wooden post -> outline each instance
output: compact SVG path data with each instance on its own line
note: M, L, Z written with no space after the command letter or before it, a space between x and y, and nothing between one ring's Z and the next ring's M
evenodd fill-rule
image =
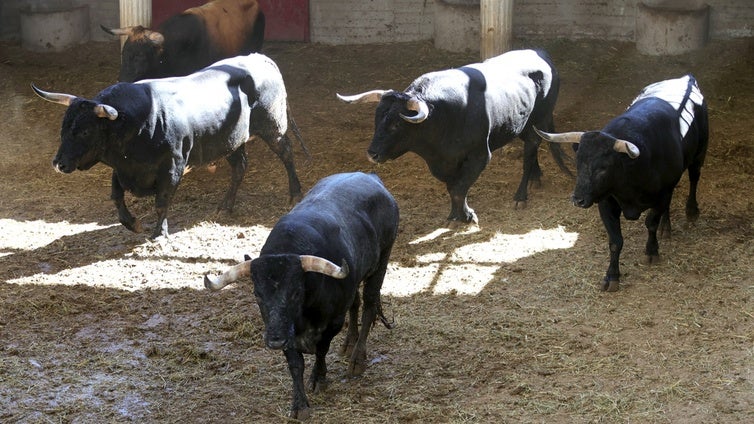
M513 0L480 0L480 19L481 25L480 34L481 40L480 49L481 59L484 60L501 54L511 49L512 31Z
M152 0L119 0L120 23L120 27L123 28L131 26L141 25L147 28L151 27L152 15ZM121 48L125 41L125 37L121 37Z

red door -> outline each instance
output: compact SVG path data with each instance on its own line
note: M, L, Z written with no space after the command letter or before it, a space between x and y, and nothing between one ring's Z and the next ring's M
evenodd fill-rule
M292 41L309 41L309 15L308 0L258 0L266 19L265 32L265 40ZM156 28L168 18L185 10L206 3L206 0L152 0L152 27Z

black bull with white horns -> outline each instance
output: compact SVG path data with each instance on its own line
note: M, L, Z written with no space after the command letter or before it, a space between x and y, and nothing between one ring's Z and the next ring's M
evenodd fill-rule
M154 195L157 220L151 238L168 235L167 210L182 177L190 168L208 164L225 157L232 167L231 184L218 209L232 211L238 189L247 168L246 142L252 138L259 137L277 154L287 170L291 201L300 199L301 187L295 170L291 143L286 133L288 128L287 95L281 74L272 60L258 53L224 60L188 76L149 80L133 83L118 83L104 89L91 100L67 94L45 92L31 85L42 99L68 106L62 122L61 143L53 161L53 168L63 173L89 169L100 162L112 168L111 198L117 208L119 220L129 230L141 232L141 224L127 209L123 195L127 190L138 197Z
M257 258L240 263L217 277L204 276L207 289L217 290L240 278L251 276L254 294L265 325L264 339L268 348L282 350L287 360L293 384L292 418L303 420L311 414L304 388L304 353L316 354L308 385L311 391L326 389L326 357L333 337L342 329L348 311L348 330L341 352L350 356L348 376L360 376L366 369L366 340L373 324L378 316L386 326L391 327L382 312L380 294L392 247L398 231L399 215L397 203L375 174L356 173L333 174L319 181L292 210L278 221L271 231ZM358 312L362 300L361 330L358 329ZM362 299L359 298L359 286L363 280Z
M576 206L587 208L597 202L602 221L608 233L610 260L607 272L601 284L603 290L618 291L620 276L619 261L623 243L620 222L621 213L628 220L637 220L643 211L649 209L645 222L648 234L645 250L648 263L657 262L659 248L657 234L669 237L671 228L669 210L674 190L685 170L688 170L690 185L685 210L688 221L695 221L699 215L696 191L708 145L708 108L695 78L689 74L679 78L657 82L644 88L624 113L611 120L602 130L596 131L554 134L537 131L545 140L556 143L576 143L578 147L576 156L577 176L572 201Z
M540 139L532 129L535 125L541 128L554 128L553 115L560 85L558 72L545 51L519 50L509 52L480 63L470 64L459 68L428 73L417 78L402 92L390 90L374 90L351 96L337 95L341 100L350 103L379 102L375 114L375 128L373 138L367 152L369 161L380 163L397 158L408 152L414 152L425 160L433 176L445 183L450 196L451 211L447 219L464 222L479 222L476 213L467 205L467 193L491 159L491 152L507 144L517 137L524 141L523 175L514 197L515 207L525 207L528 196L527 190L530 182L539 182L542 174L537 155ZM556 145L550 145L552 153L561 169L570 174L564 163L561 148Z

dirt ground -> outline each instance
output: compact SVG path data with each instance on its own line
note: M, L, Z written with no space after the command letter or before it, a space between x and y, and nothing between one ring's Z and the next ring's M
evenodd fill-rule
M555 128L563 131L596 129L621 112L645 84L694 72L710 105L711 145L700 183L700 220L689 226L682 211L689 183L684 176L673 203L673 238L660 241L661 263L648 267L643 264L644 221L625 222L621 291L607 294L597 289L608 263L607 238L596 209L580 210L568 202L574 181L558 170L544 146L539 154L545 174L542 188L531 190L527 209L513 210L512 197L521 175L521 142L500 149L470 192L469 202L479 215L479 228L448 227L449 198L442 184L432 178L422 160L412 153L377 168L366 160L365 151L372 134L374 106L340 104L334 93L350 94L376 88L403 89L421 73L477 61L476 55L441 52L426 43L334 47L308 44L268 43L264 51L278 63L287 82L292 109L312 156L309 160L296 145L297 167L305 189L331 173L359 170L377 172L401 205L400 232L383 292L386 313L397 325L391 330L376 325L368 343L369 368L360 379L345 380L346 361L338 355L339 335L328 358L331 383L326 393L310 394L314 423L499 422L673 422L693 423L754 422L754 237L752 179L754 172L754 40L712 41L701 51L674 57L642 57L631 43L551 40L516 43L518 47L545 47L563 75ZM283 354L263 348L263 324L248 281L211 294L203 289L202 274L218 271L259 250L272 224L289 209L283 166L261 142L249 147L251 165L232 216L214 213L230 179L223 163L214 174L202 168L185 176L169 213L170 239L153 242L120 226L109 198L110 170L103 166L63 176L52 169L64 107L36 99L28 85L90 97L115 80L119 61L117 43L91 43L60 54L33 54L9 43L0 44L0 406L0 422L28 423L141 422L145 423L286 422L292 386ZM149 225L154 224L153 199L127 197L131 209Z

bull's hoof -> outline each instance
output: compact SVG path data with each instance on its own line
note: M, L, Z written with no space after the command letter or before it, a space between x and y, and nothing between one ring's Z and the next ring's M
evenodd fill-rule
M660 262L660 258L658 254L650 254L645 256L645 264L648 265L658 264Z
M297 204L301 201L303 197L301 193L300 192L296 194L292 193L289 196L289 205L292 206Z
M342 356L346 357L350 357L352 355L354 347L355 347L355 343L347 343L347 342L342 344L340 352Z
M619 289L619 280L603 280L601 285L601 289L602 291L613 292L617 292Z
M143 231L143 227L140 220L136 219L134 219L130 221L121 221L121 224L126 228L131 231L135 233L142 233Z
M347 374L349 378L361 376L367 369L367 361L352 361L348 366L348 374Z
M469 209L468 213L463 215L451 213L447 218L450 223L467 224L471 224L478 225L478 218L476 214L473 210Z
M326 377L318 377L314 378L310 378L308 384L308 390L312 393L321 393L327 390L328 385L328 381Z
M296 410L292 410L290 414L290 418L301 421L305 421L309 419L311 416L311 408L307 407L302 409Z
M513 209L516 210L522 210L527 208L527 201L525 200L515 200L514 202Z

